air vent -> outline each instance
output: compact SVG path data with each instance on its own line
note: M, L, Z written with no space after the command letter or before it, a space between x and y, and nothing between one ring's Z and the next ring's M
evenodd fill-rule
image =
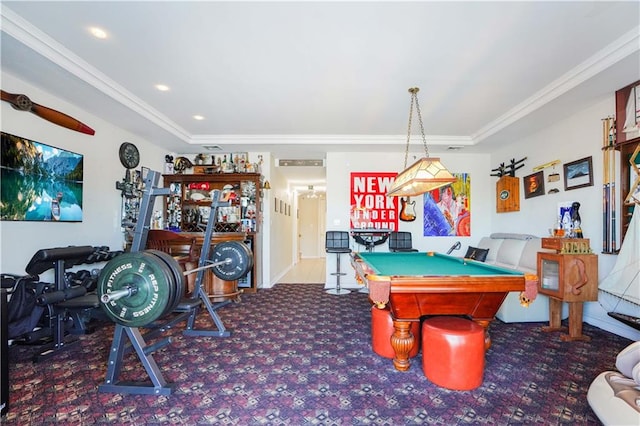
M290 160L282 159L278 159L277 163L276 163L278 167L325 167L324 159L296 159Z

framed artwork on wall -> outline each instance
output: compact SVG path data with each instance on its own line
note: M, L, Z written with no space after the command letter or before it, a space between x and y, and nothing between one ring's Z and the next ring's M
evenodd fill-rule
M570 190L589 186L593 186L593 178L592 157L589 156L563 165L564 171L564 184L565 190Z
M545 191L544 184L544 173L541 169L541 171L535 173L524 177L524 195L526 199L542 195L544 195Z
M40 221L63 222L81 222L83 218L83 155L39 142L2 132L1 137L0 162L1 167L0 188L0 221Z
M456 179L454 183L429 191L423 195L423 236L471 236L471 197L470 199L471 178L469 173L454 173L453 175Z

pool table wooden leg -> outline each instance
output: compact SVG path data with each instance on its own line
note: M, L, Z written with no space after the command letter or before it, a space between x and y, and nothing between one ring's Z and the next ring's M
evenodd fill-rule
M391 337L391 344L395 352L395 356L393 362L395 368L400 371L406 371L410 368L409 353L415 343L415 339L410 330L411 321L401 321L393 320L394 331Z

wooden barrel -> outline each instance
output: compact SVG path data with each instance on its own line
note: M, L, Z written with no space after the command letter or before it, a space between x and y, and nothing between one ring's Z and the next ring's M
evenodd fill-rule
M238 281L226 281L217 277L212 273L209 272L205 279L205 290L209 295L211 302L219 302L227 300L234 300L238 298L240 294L238 290Z

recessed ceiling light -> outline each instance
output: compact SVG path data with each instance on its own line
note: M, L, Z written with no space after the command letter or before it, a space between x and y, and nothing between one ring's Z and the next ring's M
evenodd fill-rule
M204 120L205 117L201 115L195 115L192 117L196 120Z
M90 30L91 34L95 37L99 39L105 39L107 38L107 34L106 31L102 30L101 28L95 27L91 27Z
M222 148L220 146L216 145L206 145L202 147L208 150L216 151L217 150L221 150Z
M155 86L157 90L162 91L168 91L170 90L168 86L163 84L156 84Z

